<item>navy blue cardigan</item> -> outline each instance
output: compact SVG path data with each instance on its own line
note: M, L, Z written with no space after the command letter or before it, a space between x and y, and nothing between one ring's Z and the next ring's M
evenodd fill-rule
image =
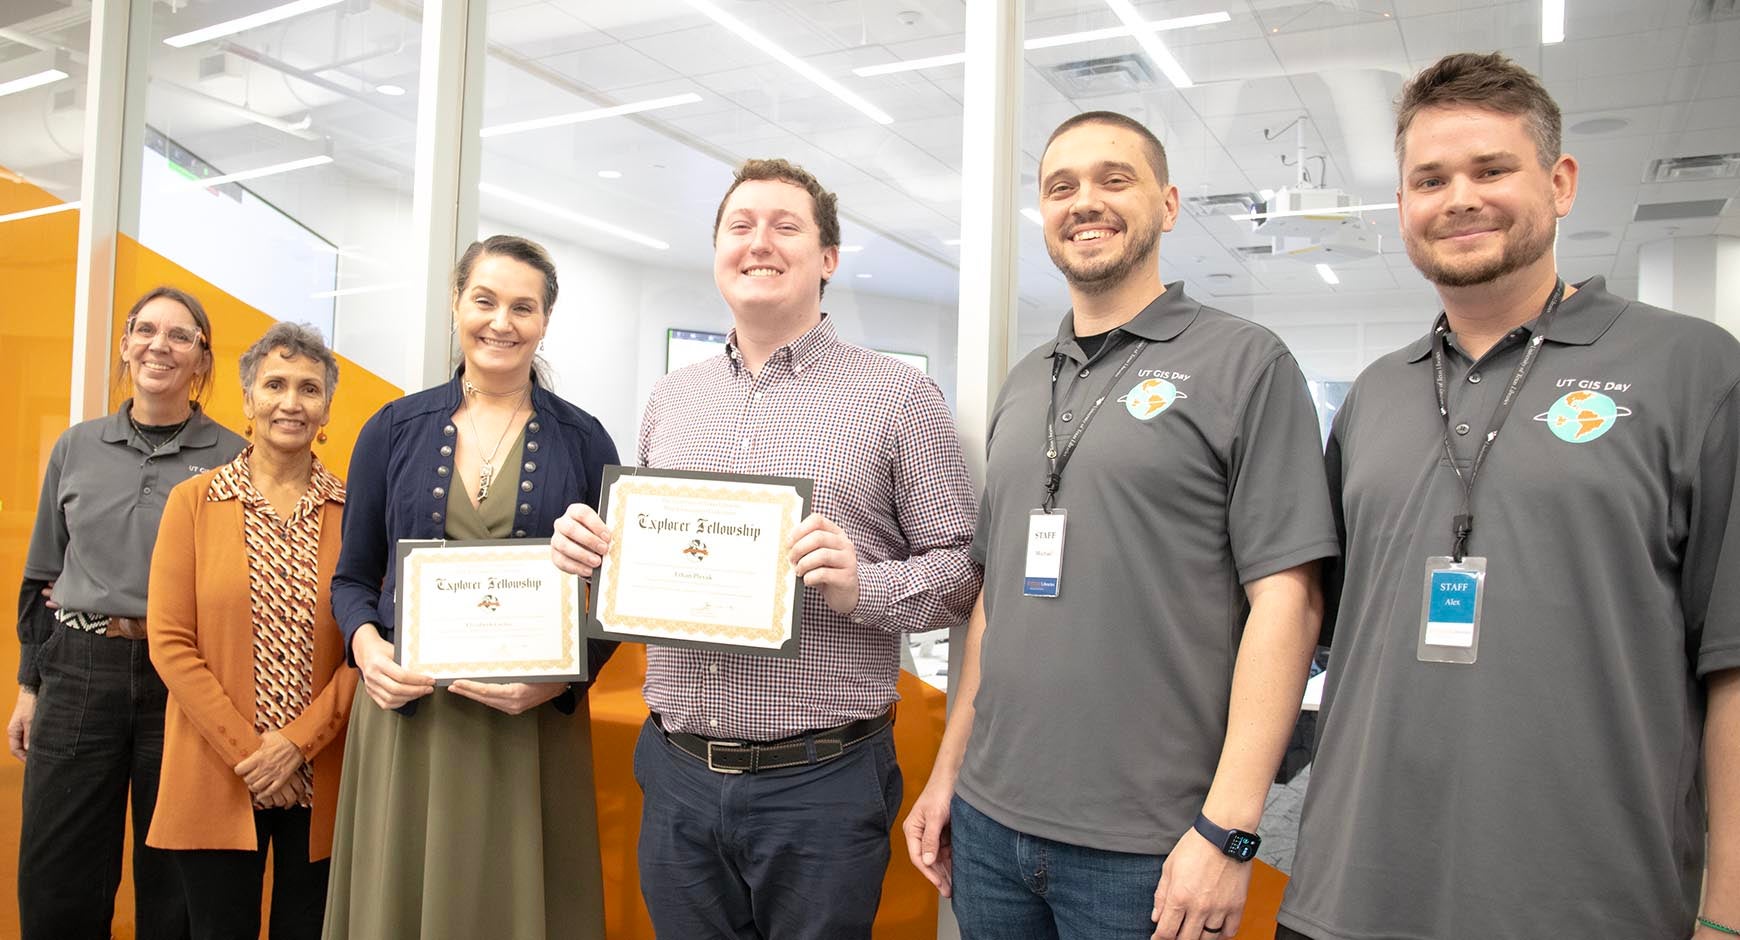
M392 401L371 417L358 435L349 470L343 519L343 544L330 591L335 618L344 635L347 658L351 658L351 641L358 627L373 622L383 637L391 639L394 622L395 548L398 539L443 539L448 492L457 480L452 462L457 431L450 418L462 403L460 372L448 383ZM549 540L555 520L575 501L598 506L603 465L618 463L618 449L596 418L534 383L531 397L532 413L525 427L524 463L520 469L513 538ZM616 646L611 642L589 641L589 666L594 677Z

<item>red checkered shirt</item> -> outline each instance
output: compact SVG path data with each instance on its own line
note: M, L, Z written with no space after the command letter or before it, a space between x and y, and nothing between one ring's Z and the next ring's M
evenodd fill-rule
M755 376L744 366L733 335L725 353L671 373L656 383L645 409L637 448L640 465L655 468L804 477L814 481L813 509L840 526L856 547L860 597L851 617L829 609L818 589L804 592L799 658L789 659L650 646L644 695L667 729L716 738L768 741L877 715L895 702L901 635L964 622L980 590L981 571L969 556L977 508L953 419L936 384L918 370L878 353L839 341L826 315L816 327L774 353Z

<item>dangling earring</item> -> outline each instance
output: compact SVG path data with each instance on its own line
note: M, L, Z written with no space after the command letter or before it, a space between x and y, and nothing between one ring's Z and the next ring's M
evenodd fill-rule
M322 444L326 443L328 441L328 437L324 430L320 430L317 434L316 442Z
M546 340L541 339L538 345L537 350L541 353L545 351L546 347Z
M244 436L251 438L253 434L253 426L250 422L250 424L244 428Z

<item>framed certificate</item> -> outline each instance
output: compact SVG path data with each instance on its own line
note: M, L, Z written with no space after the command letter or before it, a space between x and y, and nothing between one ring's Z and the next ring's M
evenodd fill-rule
M797 657L803 592L786 548L792 533L808 513L814 484L805 479L633 468L606 465L599 513L613 534L610 549L595 573L594 601L586 632L589 637L783 657Z
M400 540L397 545L399 575L396 588L395 658L402 667L436 678L440 686L457 679L505 681L578 681L588 678L587 648L582 635L585 603L580 579L555 569L547 540L481 540L458 542L439 540Z

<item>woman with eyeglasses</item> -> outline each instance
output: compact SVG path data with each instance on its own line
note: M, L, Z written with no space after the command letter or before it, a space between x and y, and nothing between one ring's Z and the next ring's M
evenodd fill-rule
M177 483L234 459L246 442L208 417L199 406L210 392L213 364L210 320L197 298L168 286L152 289L131 306L119 345L118 382L132 393L114 414L78 424L60 435L51 452L25 566L19 606L20 690L8 728L10 750L25 764L18 878L21 936L26 940L108 940L123 859L124 827L130 798L134 833L148 832L157 796L167 691L148 658L145 621L152 552L167 497ZM136 836L132 855L137 940L186 938L188 921L181 879L167 855Z
M269 845L273 863L270 940L319 940L326 895L328 866L346 727L356 686L326 594L339 551L344 486L312 452L330 413L339 364L318 333L307 325L277 322L240 358L240 371L252 445L233 461L178 486L169 497L152 562L148 627L151 656L170 692L158 805L146 841L170 853L182 874L194 940L254 940L260 936L262 883Z

